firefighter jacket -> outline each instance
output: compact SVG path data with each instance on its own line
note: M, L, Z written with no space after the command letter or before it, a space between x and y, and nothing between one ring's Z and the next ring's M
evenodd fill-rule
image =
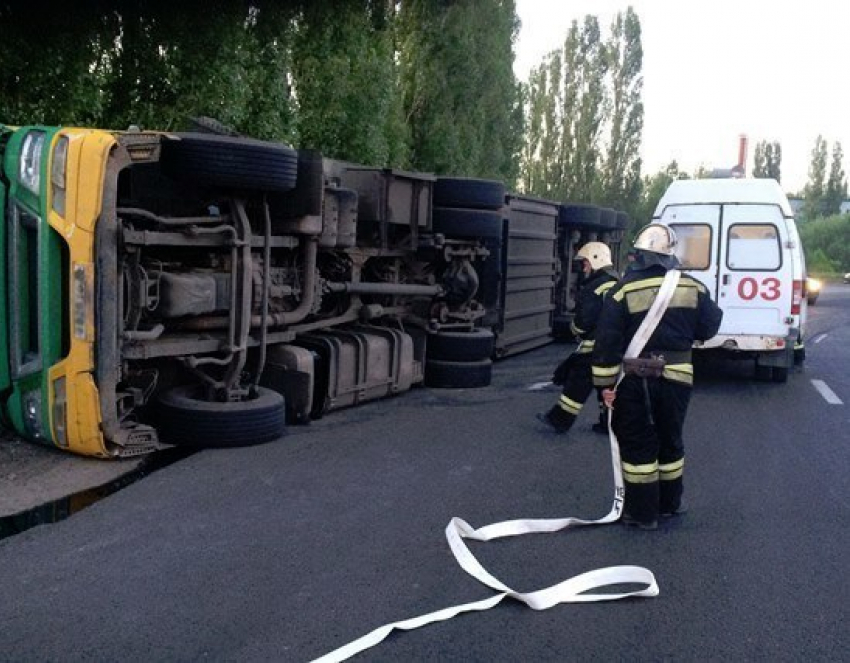
M591 272L581 287L578 294L575 315L570 325L570 330L580 341L579 346L575 349L576 354L588 354L593 352L595 334L599 318L601 314L605 296L618 281L620 277L611 265Z
M695 340L705 341L717 334L722 318L722 310L712 301L706 288L701 282L683 273L668 307L640 356L662 355L665 361L662 378L689 385L693 385L693 368L691 358L691 348ZM658 264L646 268L627 271L621 284L613 288L606 298L597 328L592 370L594 385L598 387L611 387L616 384L625 350L645 317L657 294L667 270Z

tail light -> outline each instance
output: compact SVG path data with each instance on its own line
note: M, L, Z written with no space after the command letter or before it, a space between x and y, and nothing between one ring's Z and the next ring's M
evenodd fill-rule
M793 284L792 305L791 310L791 315L799 315L801 311L801 307L804 295L803 292L803 280L794 280Z

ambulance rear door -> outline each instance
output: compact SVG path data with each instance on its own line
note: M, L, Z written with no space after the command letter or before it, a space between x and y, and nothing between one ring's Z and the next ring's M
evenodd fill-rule
M779 206L771 204L724 204L721 209L719 255L717 263L717 301L725 311L720 333L730 335L749 335L786 337L791 322L794 276L792 261L786 253L790 243L784 217Z
M719 284L718 276L719 236L721 213L721 206L717 204L680 204L665 207L658 221L674 230L678 241L676 252L683 270L703 283L708 289L713 300L717 301Z

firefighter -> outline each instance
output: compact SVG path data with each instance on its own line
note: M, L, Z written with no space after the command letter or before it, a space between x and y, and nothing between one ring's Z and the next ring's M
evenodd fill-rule
M594 390L591 369L591 361L594 344L594 334L605 294L617 283L619 277L612 264L610 248L603 243L594 241L585 244L576 254L576 260L580 262L585 279L578 293L575 315L570 326L571 331L580 341L574 352L556 369L553 381L564 386L559 401L547 412L538 414L537 418L557 433L564 434L570 429L590 394ZM606 411L602 403L601 394L597 393L600 413L598 423L593 425L593 430L607 433Z
M612 289L605 301L598 325L592 367L594 386L603 389L603 399L612 410L612 428L619 441L625 490L625 499L622 522L648 530L657 528L659 516L670 517L682 512L684 453L682 434L693 382L691 348L695 340L706 341L717 333L723 314L701 282L682 274L668 306L640 355L644 359L663 358L663 362L654 362L658 377L645 377L650 362L623 362L625 350L647 313L668 270L679 267L675 253L676 237L672 230L660 224L650 224L641 230L634 243L635 259L620 284ZM625 366L623 379L616 385L621 366Z

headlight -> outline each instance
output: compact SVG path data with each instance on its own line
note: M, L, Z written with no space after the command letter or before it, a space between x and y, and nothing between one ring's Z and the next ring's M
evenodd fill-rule
M807 286L808 286L808 292L814 293L819 292L822 287L822 283L819 279L813 278L809 278Z
M44 132L38 131L31 131L25 137L23 142L19 165L19 170L21 182L31 191L37 195L39 192L40 182L41 160L45 137Z
M59 446L68 447L67 432L67 406L66 379L64 376L57 379L53 382L54 396L53 406L52 410L53 424L56 442Z
M23 413L24 417L24 427L28 437L39 440L44 439L44 434L42 424L42 398L40 390L35 390L24 393L23 400L24 409Z
M65 178L68 146L70 140L65 136L61 136L54 147L51 168L52 204L53 210L64 217L65 213L65 191L66 187Z

